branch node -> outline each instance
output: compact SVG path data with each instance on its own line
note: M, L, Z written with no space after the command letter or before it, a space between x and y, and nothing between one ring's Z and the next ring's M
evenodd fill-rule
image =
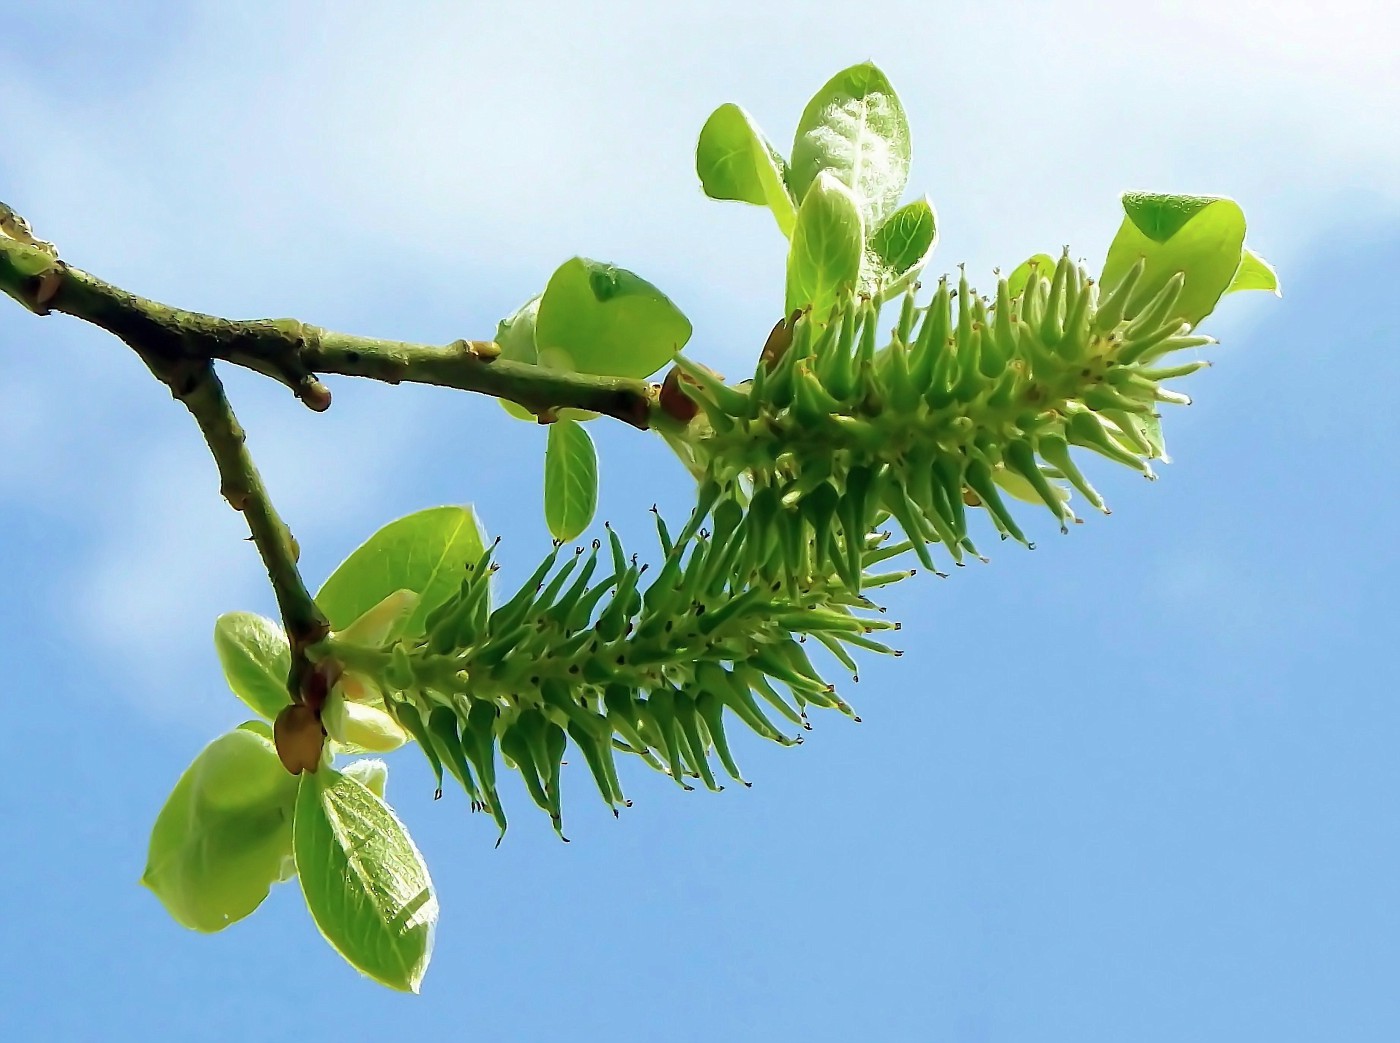
M34 294L34 309L35 313L42 316L50 313L49 305L57 295L63 283L62 273L59 266L44 271L37 276Z
M468 340L460 339L449 344L449 349L484 362L490 362L500 357L502 348L495 341Z
M299 383L294 392L299 400L310 409L318 413L326 411L332 403L332 396L330 390L318 379L313 375L308 375Z
M241 513L245 511L248 503L249 495L247 489L226 484L221 486L220 493L233 510Z

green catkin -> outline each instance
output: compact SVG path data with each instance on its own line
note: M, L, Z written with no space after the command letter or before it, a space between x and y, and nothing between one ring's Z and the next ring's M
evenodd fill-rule
M1139 260L1124 276L1119 283L1108 291L1108 295L1101 301L1095 317L1091 325L1095 332L1105 336L1112 331L1124 320L1127 308L1134 291L1146 268L1145 261Z
M723 722L724 705L716 693L704 688L696 697L696 706L717 754L729 776L748 788L751 784L744 779L734 759L729 746Z
M935 364L944 351L949 334L949 301L946 277L940 279L934 298L926 310L911 355L910 373L916 388L932 388Z
M480 804L481 796L468 763L459 733L457 714L447 706L440 705L433 708L427 718L427 731L443 762L451 773L463 787L469 796L475 811Z
M1100 510L1104 502L1078 468L1074 445L1151 475L1147 461L1162 452L1154 410L1183 397L1161 383L1189 376L1206 363L1161 361L1169 353L1211 344L1171 316L1181 288L1171 281L1139 303L1144 266L1138 265L1105 294L1065 253L1052 270L1032 270L1020 294L999 278L993 302L980 299L961 272L954 290L945 277L922 309L906 294L889 344L878 344L879 305L850 295L822 326L799 314L787 350L762 361L752 381L732 387L682 359L683 388L703 409L679 437L700 479L696 509L677 533L656 517L660 557L647 575L613 530L587 554L554 552L504 604L490 608L491 549L468 572L455 595L432 612L427 637L402 639L388 656L400 685L386 699L391 712L422 745L440 778L444 766L504 831L506 821L497 789L496 748L520 773L532 797L561 829L560 765L574 743L609 809L625 806L615 760L629 753L688 788L688 779L719 789L711 757L742 783L726 734L727 715L774 743L794 744L773 719L809 729L808 709L853 710L822 677L808 649L855 675L859 651L900 654L875 636L892 628L865 594L913 574L890 560L911 553L933 571L935 542L957 563L976 553L968 512L982 511L1000 534L1030 545L1000 488L1041 501L1064 530L1072 519L1066 484Z
M423 718L414 702L407 698L386 700L386 707L390 713L419 744L429 761L435 778L435 789L434 800L442 796L443 766L440 756L435 745L432 741Z
M673 712L687 756L687 761L691 768L702 780L711 792L722 791L724 787L718 784L709 764L707 744L701 734L702 723L699 718L695 698L681 692L676 692L673 701Z
M1072 266L1067 249L1062 255L1054 271L1044 313L1039 329L1040 339L1052 349L1058 345L1064 334L1064 310Z

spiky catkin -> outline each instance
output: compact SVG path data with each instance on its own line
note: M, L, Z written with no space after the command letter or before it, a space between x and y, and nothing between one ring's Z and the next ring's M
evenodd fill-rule
M710 504L736 499L766 521L768 554L759 556L759 572L799 582L833 567L853 590L860 590L859 557L867 534L887 516L897 520L925 567L937 568L931 547L938 544L956 564L977 553L969 528L969 509L982 508L1000 536L1030 544L1007 505L1004 493L1045 504L1063 528L1075 518L1067 502L1071 486L1100 510L1104 503L1072 459L1070 446L1083 447L1151 476L1150 460L1164 457L1156 412L1159 403L1188 401L1162 382L1192 373L1206 362L1163 366L1164 355L1214 342L1174 316L1181 276L1150 297L1134 293L1141 265L1103 297L1092 279L1065 254L1049 274L1033 269L1017 293L1003 277L992 300L978 296L961 275L955 288L943 278L927 307L905 298L892 339L877 349L880 310L874 303L849 299L819 328L802 315L789 325L790 341L781 353L766 350L752 380L731 388L683 359L677 363L690 379L683 386L701 409L681 434L670 437L703 481Z
M504 832L506 821L496 784L497 755L520 772L533 799L561 826L560 767L570 743L581 752L606 803L625 806L615 755L630 752L689 789L688 778L719 789L711 757L742 782L724 733L726 714L783 745L798 742L775 726L767 711L805 727L807 705L852 712L806 654L809 637L854 673L853 650L895 651L871 635L893 627L862 592L910 575L882 563L909 551L936 570L935 544L958 563L975 554L968 515L981 508L1002 537L1027 542L1002 493L1043 503L1064 527L1071 519L1067 485L1104 507L1071 456L1071 447L1087 448L1151 476L1149 461L1163 456L1155 409L1185 399L1161 385L1206 363L1162 364L1164 355L1213 342L1172 316L1181 278L1149 297L1134 292L1141 266L1101 298L1093 281L1065 255L1049 275L1033 269L1016 293L1004 278L991 301L942 279L927 307L904 298L892 339L878 348L879 306L850 298L820 328L799 314L770 336L753 379L735 387L683 359L670 390L696 404L667 435L701 479L697 508L674 539L658 515L662 560L654 574L625 554L616 534L570 554L558 547L508 601L491 607L492 548L469 570L456 595L432 614L425 639L395 646L379 669L389 682L388 710L418 739L438 775L452 773ZM874 530L897 521L907 539Z
M799 587L761 577L758 558L765 545L759 520L732 500L714 507L711 531L699 531L698 518L674 540L658 514L662 559L655 571L626 555L615 532L587 549L556 549L511 597L493 609L489 597L494 543L468 571L455 595L430 615L426 637L371 654L377 661L356 663L386 679L386 707L419 742L438 775L455 775L477 810L488 811L504 832L507 822L496 783L498 754L520 773L533 799L561 827L560 767L570 744L581 752L605 801L614 809L627 804L614 762L617 753L632 753L689 789L689 778L720 789L711 757L742 783L724 731L726 714L766 738L787 746L802 741L775 726L770 712L806 728L808 705L855 713L818 671L802 643L811 637L854 671L848 647L898 654L871 635L896 628L869 598L853 592L836 576L814 577ZM862 569L884 560L886 536L874 535L859 556ZM885 572L867 577L872 588L910 574Z

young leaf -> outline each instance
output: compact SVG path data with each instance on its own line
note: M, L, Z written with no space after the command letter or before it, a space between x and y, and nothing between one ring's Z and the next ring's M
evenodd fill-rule
M216 651L230 688L253 712L270 721L290 702L287 684L290 670L290 647L281 627L265 617L245 612L232 612L220 616L216 622L214 636Z
M877 289L882 300L888 300L903 292L917 277L929 261L937 240L936 213L927 197L898 208L874 231L867 246L866 263L862 273L862 283L872 295Z
M251 913L266 897L272 884L289 878L291 871L293 809L296 796L296 780L284 770L268 737L245 725L212 741L181 776L157 818L150 838L147 863L141 882L155 894L178 924L194 930L215 933Z
M1246 247L1243 252L1239 266L1225 292L1226 294L1251 290L1260 290L1270 292L1277 296L1282 296L1274 267L1253 251Z
M786 183L787 165L759 129L745 110L734 104L724 104L714 111L702 128L697 146L696 169L706 195L714 199L740 201L770 208L783 235L790 238L796 218L796 204Z
M358 779L327 768L314 775L304 774L297 794L293 841L297 869L308 908L323 936L352 966L380 983L404 991L416 992L429 962L438 907L426 866L405 828L393 811Z
M1216 197L1127 193L1122 200L1127 215L1108 252L1100 282L1106 293L1142 258L1147 266L1132 296L1136 302L1148 302L1177 272L1185 275L1185 284L1174 308L1174 316L1195 325L1213 310L1241 265L1245 227L1244 213L1233 200Z
M536 343L536 323L542 294L536 294L509 317L499 322L494 339L501 349L501 358L534 365L538 362L538 351ZM533 423L536 418L530 411L519 405L506 399L498 399L502 407L513 417Z
M886 76L872 64L863 63L840 72L818 91L808 104L799 122L791 159L790 185L797 198L803 201L820 173L827 170L851 190L868 227L873 228L896 206L906 185L912 146L905 112Z
M863 220L849 189L833 175L823 172L808 192L799 210L788 258L785 310L787 314L810 307L814 322L823 322L841 293L854 287L860 276L864 244Z
M561 265L552 276L540 303L535 332L540 364L592 374L642 379L655 372L689 341L692 330L690 322L659 289L630 271L577 256Z
M458 590L467 564L477 561L484 548L478 524L471 507L446 506L423 510L389 523L349 555L327 580L316 597L317 604L327 616L334 631L343 629L393 592L403 589L418 592L421 599L402 631L405 636L414 637L423 634L427 615Z
M537 294L525 303L510 316L499 322L494 340L500 348L502 359L530 364L536 364L538 357L535 332L542 294Z
M547 525L554 539L565 542L575 539L590 523L596 510L597 490L597 465L595 448L586 428L571 420L561 419L550 425L545 461L544 505Z
M343 774L351 777L362 784L381 800L385 799L385 795L388 771L386 762L376 758L352 761L344 767Z

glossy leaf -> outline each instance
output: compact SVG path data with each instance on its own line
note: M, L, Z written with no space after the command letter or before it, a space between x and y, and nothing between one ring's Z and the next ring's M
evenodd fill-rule
M1243 252L1240 263L1225 293L1255 290L1271 292L1278 297L1281 293L1276 272L1272 265L1253 251L1246 247Z
M936 215L930 201L925 197L900 208L886 218L871 236L867 246L866 263L862 273L862 284L872 295L877 289L882 300L889 300L901 293L916 280L930 259L937 242L937 226Z
M476 562L484 548L478 524L471 507L445 506L422 510L387 524L347 557L322 587L315 600L329 619L333 630L341 630L400 588L417 592L421 598L402 631L406 637L424 634L427 615L458 590L467 564Z
M290 699L287 685L290 668L290 648L286 637L280 626L270 619L248 612L231 612L218 617L214 631L214 644L226 679L233 692L252 710L267 720L273 720Z
M539 361L536 340L536 324L542 294L537 294L510 316L498 323L495 340L501 349L501 358L534 365ZM523 407L507 399L498 399L501 406L515 418L531 422L535 421L535 415Z
M782 233L790 238L796 218L796 204L786 182L788 166L745 111L735 104L725 104L715 110L702 128L697 146L696 169L705 193L712 199L734 200L767 207L773 214Z
M593 442L585 428L571 420L561 419L550 426L545 460L544 503L547 526L555 539L566 542L574 539L587 528L596 510L598 477L596 454Z
M855 286L860 276L864 245L864 229L861 215L848 188L831 174L823 173L803 200L789 251L785 307L787 314L810 307L815 322L823 322L839 295Z
M790 183L796 197L803 201L821 172L828 171L851 190L868 228L876 227L897 205L906 185L911 155L910 133L904 109L887 78L874 64L864 63L839 72L810 100L800 120L792 152Z
M1194 325L1210 313L1232 281L1241 264L1245 229L1244 213L1233 200L1215 197L1128 193L1122 198L1126 217L1109 250L1100 282L1105 291L1110 291L1141 258L1147 265L1132 298L1138 305L1151 299L1176 273L1185 273L1185 283L1173 314Z
M498 323L495 340L501 351L501 358L511 361L533 364L537 363L536 328L540 303L543 295L538 293L511 315Z
M577 256L559 267L551 277L540 304L535 333L539 364L584 373L642 379L655 372L688 342L692 331L690 322L658 288L628 270Z
M403 825L390 808L355 777L326 768L315 775L304 775L297 794L293 844L298 875L311 916L329 943L356 969L392 989L417 992L430 958L438 907L426 865Z
M297 783L283 768L269 739L254 727L243 726L212 741L181 776L157 818L150 838L147 863L141 882L157 896L174 919L187 928L205 932L219 931L251 913L266 897L272 884L291 876L293 810Z

